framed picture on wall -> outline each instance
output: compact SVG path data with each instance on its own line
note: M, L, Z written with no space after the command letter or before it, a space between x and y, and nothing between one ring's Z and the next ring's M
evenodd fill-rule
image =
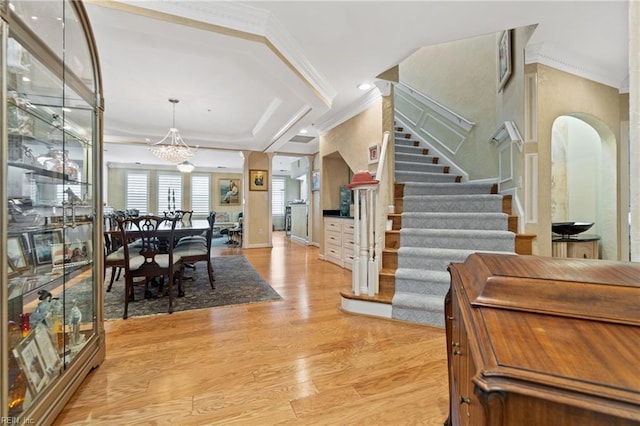
M498 73L497 77L498 81L498 92L501 91L509 79L512 73L511 37L511 30L507 30L502 32L499 38L497 48L497 57L498 63L497 65Z
M378 163L379 159L379 149L377 144L375 144L368 147L368 164L373 164Z
M312 191L318 191L320 188L320 175L319 171L313 171L312 174Z
M240 179L219 179L219 197L220 195L219 204L222 205L240 205L240 185L241 187Z
M268 170L249 170L249 189L252 191L268 191Z

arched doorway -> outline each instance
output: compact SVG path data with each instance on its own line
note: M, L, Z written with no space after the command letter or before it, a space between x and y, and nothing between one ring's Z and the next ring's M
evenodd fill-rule
M552 165L551 204L552 222L576 221L581 222L594 222L594 226L587 233L600 236L600 259L617 260L619 255L619 244L617 204L617 177L616 142L613 133L597 118L583 114L571 114L558 117L553 123L551 155Z

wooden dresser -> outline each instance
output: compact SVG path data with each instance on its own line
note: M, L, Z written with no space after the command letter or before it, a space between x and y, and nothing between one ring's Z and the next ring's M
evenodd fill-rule
M478 253L470 255L465 262L450 265L451 287L445 301L446 328L449 367L450 411L447 425L536 426L599 426L640 425L640 265L631 263Z

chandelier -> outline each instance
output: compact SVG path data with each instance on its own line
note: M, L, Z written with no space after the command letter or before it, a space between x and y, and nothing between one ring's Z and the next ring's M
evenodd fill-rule
M180 135L179 131L175 126L175 106L180 100L171 98L168 101L173 104L173 124L166 136L158 142L150 145L148 150L160 159L174 163L181 163L185 162L194 155L198 148L197 144L194 150L186 144Z

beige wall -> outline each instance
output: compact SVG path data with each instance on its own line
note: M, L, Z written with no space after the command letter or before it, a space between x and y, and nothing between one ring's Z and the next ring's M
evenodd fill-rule
M495 131L497 118L496 51L497 35L491 34L422 48L400 63L400 77L401 81L469 120L474 121L476 125L458 151L454 155L442 147L435 147L448 156L451 161L467 172L471 180L497 177L497 148L488 142Z
M249 176L249 170L267 170L269 174L269 179L267 185L268 191L250 191L248 179L244 179L245 203L245 216L243 234L243 243L245 247L272 247L271 238L272 231L271 220L271 202L270 193L272 172L271 167L272 162L270 155L264 153L252 151L247 151L245 154L245 176Z
M340 208L339 192L341 186L349 183L354 172L369 170L375 172L375 165L368 165L368 147L373 144L380 144L383 132L383 102L381 97L373 106L330 130L320 136L320 159L321 181L320 202L321 210L336 210ZM324 241L322 232L319 236L321 252L323 252Z
M536 254L551 255L551 141L553 122L561 115L571 115L581 118L594 127L603 141L618 147L617 158L619 164L629 157L626 153L620 152L619 145L621 115L620 106L624 103L617 89L540 64L527 65L527 71L531 70L537 74L537 143L530 144L529 150L538 152L538 223L526 225L525 232L537 234ZM626 206L620 206L620 197L615 194L609 194L613 201L599 201L610 203L612 208L627 210ZM619 229L612 231L619 236L620 228L615 226ZM612 179L620 180L619 176L613 175Z
M108 190L105 202L113 208L121 210L125 208L126 192L126 180L127 168L114 167L107 169ZM227 205L220 205L219 182L220 179L238 179L242 180L242 174L236 173L228 173L206 172L210 177L210 210L218 212L223 211L232 212L235 218L242 209L242 204L229 206ZM162 204L164 200L157 201L157 175L159 171L153 168L136 167L135 171L145 171L149 173L149 212L158 214L166 210L166 206ZM190 174L183 174L183 193L182 206L185 211L190 209L190 192L191 185ZM193 174L204 174L201 172L196 172Z

